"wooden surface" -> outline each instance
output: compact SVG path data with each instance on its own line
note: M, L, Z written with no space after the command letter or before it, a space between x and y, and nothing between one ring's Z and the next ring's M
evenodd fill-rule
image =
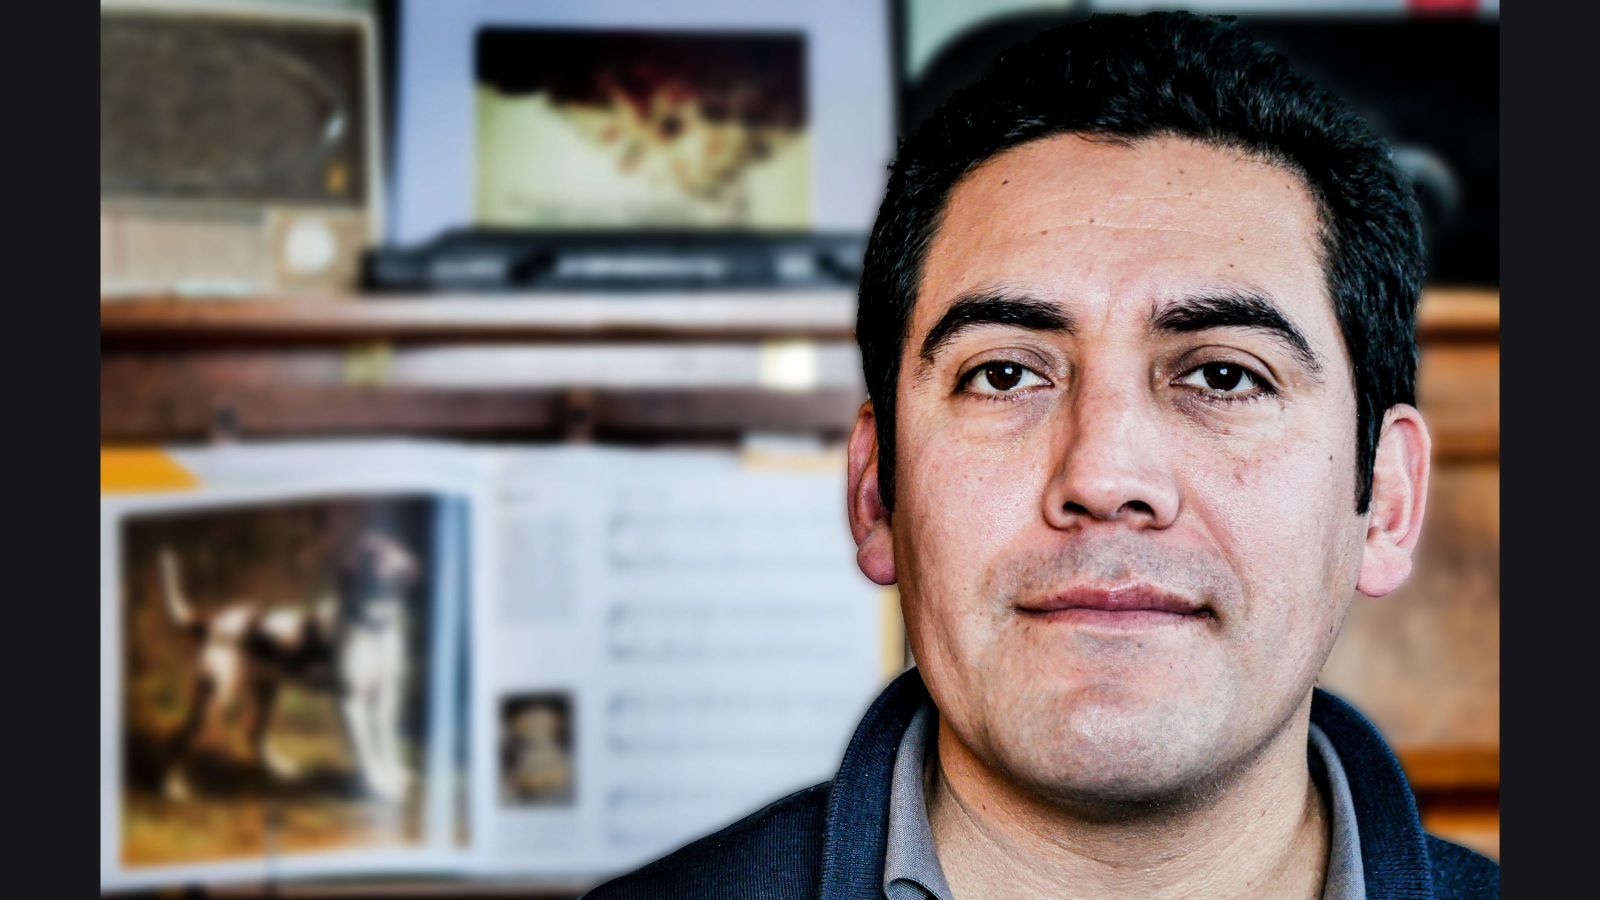
M1424 292L1418 313L1417 331L1419 342L1436 344L1445 341L1461 339L1475 342L1491 340L1498 344L1500 309L1499 289L1435 287Z
M1473 791L1498 789L1500 777L1500 753L1498 745L1486 745L1422 746L1400 747L1397 756L1414 790L1436 794L1449 791Z
M853 291L777 293L727 292L670 295L557 293L454 297L334 297L314 299L103 298L100 315L102 340L114 345L153 342L216 345L232 341L324 342L434 340L542 340L579 337L610 339L667 336L683 339L754 338L788 335L824 340L851 339L855 327L856 297ZM1497 291L1443 288L1426 291L1419 312L1418 331L1420 340L1480 339L1498 335L1499 304Z
M101 301L101 340L114 345L291 342L405 341L424 340L534 341L581 338L613 340L664 336L680 339L758 338L782 335L820 339L851 339L855 321L856 297L853 291L819 292L712 292L670 295L624 294L536 294L457 297L340 297L317 300L136 298Z
M1500 438L1499 381L1500 353L1498 343L1453 341L1438 343L1423 342L1419 363L1417 391L1419 408L1423 413L1433 439L1435 465L1498 459Z
M240 437L392 433L439 436L543 439L571 434L575 425L601 437L714 436L751 428L845 434L865 393L854 358L829 357L823 375L852 370L847 381L823 378L809 390L775 390L764 384L730 384L707 389L675 384L670 373L644 378L662 389L631 390L575 378L559 386L533 374L523 379L506 352L556 353L539 348L672 343L685 349L799 339L814 342L823 354L853 343L855 298L850 292L600 296L557 294L494 297L285 300L115 299L101 302L101 439L112 444L202 440L221 435ZM1445 459L1487 459L1498 455L1498 299L1494 292L1437 290L1425 295L1418 323L1424 344L1418 391L1434 431L1437 455ZM687 357L672 365L691 372L699 365Z
M527 900L574 900L599 884L589 881L560 884L509 879L489 880L466 878L418 877L403 879L351 879L338 881L318 880L292 881L268 885L252 883L209 887L205 892L206 896L246 898L267 897L296 898L348 897L352 898L383 897L518 897Z
M681 384L669 389L596 388L586 383L553 386L542 372L523 377L490 347L440 365L435 348L393 348L296 347L256 351L239 347L174 350L106 350L101 361L101 439L107 443L203 440L220 429L242 436L397 432L453 436L489 435L537 437L557 435L565 425L559 410L575 405L575 388L600 397L602 427L628 429L630 415L639 414L638 427L653 431L679 424L688 431L718 431L748 421L748 426L846 434L866 390L858 381L820 385L808 392L764 389L758 382L719 390ZM1419 402L1427 415L1438 461L1466 461L1498 458L1498 348L1453 345L1424 350L1419 372ZM677 421L625 400L630 395L663 400L659 410L677 409L685 416ZM732 405L696 402L695 396L722 396ZM369 366L361 360L375 354L381 361ZM663 372L660 381L670 385L676 376Z
M386 387L279 380L278 370L270 363L230 370L234 380L205 381L186 377L190 370L160 362L131 364L118 360L102 365L101 443L106 445L199 442L206 440L385 434L508 440L609 439L625 442L679 440L733 443L747 431L803 432L840 440L847 433L863 395L858 390L834 388L799 392L755 387L658 389L524 388L489 390Z

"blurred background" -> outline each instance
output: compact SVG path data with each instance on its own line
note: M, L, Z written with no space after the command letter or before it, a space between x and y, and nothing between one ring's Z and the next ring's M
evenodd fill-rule
M1431 830L1499 857L1499 532L1498 3L1479 0L1246 0L1184 3L909 0L767 4L622 0L254 0L118 0L101 4L101 387L102 497L149 489L150 472L170 472L180 448L251 448L311 440L299 466L378 438L421 438L467 448L623 448L647 455L697 448L771 474L749 490L782 492L784 477L840 476L843 439L865 394L852 335L859 262L896 140L1019 39L1096 12L1183 8L1232 15L1348 100L1391 139L1424 207L1430 264L1420 318L1420 403L1437 443L1428 521L1415 575L1396 597L1357 601L1322 681L1373 717L1399 755ZM102 834L120 835L120 866L207 857L159 828L181 828L194 797L161 791L149 757L184 714L176 645L157 614L153 541L169 532L219 560L196 577L244 583L274 576L227 555L244 536L299 529L319 550L271 538L303 566L275 577L314 581L335 529L308 507L237 519L150 524L101 567L126 630L117 663L141 711L114 719L117 765L102 769ZM508 768L493 791L526 809L584 801L586 770L571 765L573 702L583 679L564 690L509 693L487 706L507 737L496 750ZM396 890L399 869L378 854L335 881L268 883L188 872L169 880L207 892ZM571 897L610 871L532 873L490 883L460 858L407 888L443 892L501 886ZM907 663L893 616L884 618L886 660L854 677L864 698ZM313 742L339 718L307 693L288 712ZM664 465L641 473L693 494L697 469ZM708 570L695 577L749 591L749 572ZM150 791L108 813L104 796L141 783ZM817 781L831 774L799 766L772 783ZM362 827L399 835L418 825L365 818ZM729 808L754 809L777 795L729 797ZM298 852L256 835L260 855ZM795 578L794 560L778 559L767 572ZM526 529L501 542L553 540ZM830 711L852 724L865 707Z

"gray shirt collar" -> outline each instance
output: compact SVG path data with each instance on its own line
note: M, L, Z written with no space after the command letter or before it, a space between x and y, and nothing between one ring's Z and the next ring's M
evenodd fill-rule
M897 748L892 776L888 818L888 838L883 883L886 900L951 900L951 893L935 851L924 795L924 774L927 751L937 732L937 715L932 704L924 704L911 721Z
M932 704L925 704L915 715L898 745L892 776L888 815L888 838L883 880L885 900L951 900L952 895L936 854L924 796L924 771L928 748L937 733L937 715ZM1345 773L1331 742L1318 726L1311 724L1309 740L1314 773L1328 800L1331 817L1330 851L1321 900L1365 900L1364 877L1353 801Z

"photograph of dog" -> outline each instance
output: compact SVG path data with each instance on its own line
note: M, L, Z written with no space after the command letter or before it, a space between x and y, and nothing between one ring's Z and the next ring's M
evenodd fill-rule
M289 680L333 690L338 695L345 728L363 779L374 795L393 802L402 800L411 778L399 755L399 705L405 669L405 593L415 585L419 571L414 557L397 541L377 531L362 535L341 566L336 590L303 607L270 607L250 599L238 600L201 614L185 600L177 552L168 546L161 554L163 594L174 624L192 635L196 662L188 713L175 738L165 790L171 799L184 800L189 793L182 766L197 734L242 700L252 704L244 725L251 751L273 774L288 780L300 771L294 761L274 751L265 739L279 687Z
M160 513L127 519L123 531L125 701L124 856L127 864L184 862L260 854L268 844L281 850L414 843L420 835L428 666L426 637L432 608L429 583L436 499L407 496L267 504L253 507Z

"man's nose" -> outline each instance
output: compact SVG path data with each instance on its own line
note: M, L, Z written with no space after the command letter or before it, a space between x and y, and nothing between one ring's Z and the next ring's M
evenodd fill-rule
M1167 434L1163 435L1155 400L1143 385L1106 383L1083 381L1062 413L1054 474L1044 496L1045 518L1054 528L1080 528L1094 521L1119 523L1136 529L1168 527L1176 519L1181 501Z

